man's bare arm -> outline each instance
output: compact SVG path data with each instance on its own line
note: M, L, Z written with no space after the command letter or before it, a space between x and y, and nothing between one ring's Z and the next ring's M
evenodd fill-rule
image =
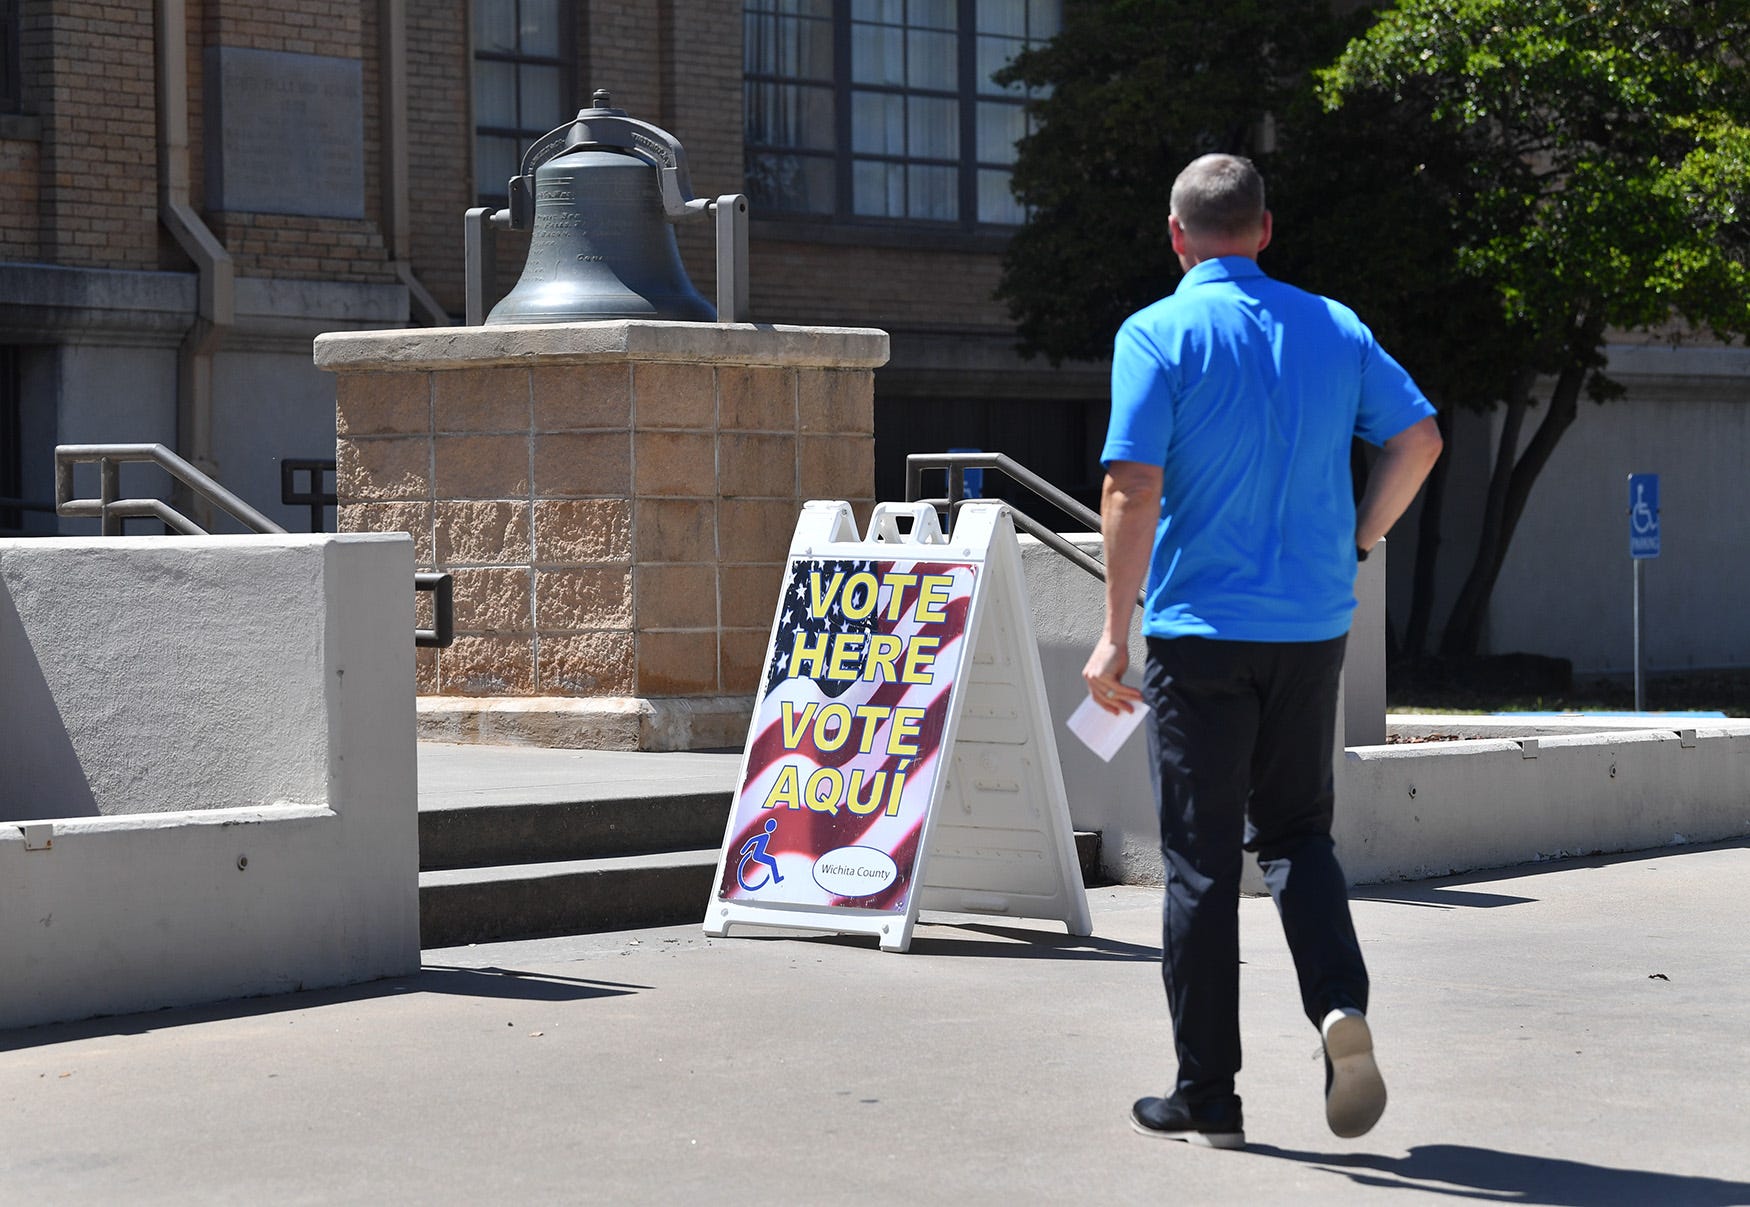
M1381 539L1409 506L1442 451L1443 441L1434 418L1429 416L1384 442L1382 454L1371 470L1364 495L1357 509L1356 543L1359 549L1368 550Z
M1096 704L1110 712L1131 711L1131 702L1142 698L1139 689L1121 682L1128 665L1128 635L1132 614L1152 556L1153 539L1160 513L1163 472L1161 466L1117 460L1110 465L1103 484L1101 510L1106 572L1105 615L1101 636L1084 668L1083 678Z

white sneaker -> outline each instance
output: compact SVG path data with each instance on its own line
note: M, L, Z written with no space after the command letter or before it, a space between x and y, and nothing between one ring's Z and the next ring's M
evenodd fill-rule
M1326 1059L1326 1111L1328 1125L1334 1134L1343 1138L1359 1137L1369 1131L1382 1115L1386 1105L1387 1093L1375 1060L1371 1033L1364 1015L1352 1007L1328 1012L1321 1025Z

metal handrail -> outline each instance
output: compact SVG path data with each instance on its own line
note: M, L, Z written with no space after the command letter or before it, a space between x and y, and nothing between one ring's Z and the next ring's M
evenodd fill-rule
M927 503L952 517L966 500L964 475L967 469L995 469L1095 533L1101 534L1100 516L1037 474L1000 452L911 453L906 458L906 501ZM1015 525L1094 577L1105 581L1105 565L1012 504L1007 505ZM947 498L921 498L923 473L934 470L947 471Z
M286 534L286 530L161 443L103 445L60 445L55 451L56 512L62 516L100 518L104 536L122 535L122 519L137 517L152 518L185 535L202 536L211 534L160 499L119 499L119 466L127 461L155 463L197 495L220 508L258 534ZM449 573L416 573L415 589L434 593L434 629L416 629L415 646L446 648L453 642L453 581ZM92 461L99 465L100 493L98 498L74 498L74 466Z
M431 629L415 628L415 647L448 648L454 641L453 577L447 572L419 572L414 575L416 591L433 593L435 627Z
M323 532L323 513L325 507L338 505L336 491L322 489L327 478L335 473L337 462L333 459L302 459L286 458L281 461L281 504L287 506L308 506L310 510L310 532ZM296 476L299 472L307 475L307 489L302 491L296 489Z
M157 464L187 488L258 533L284 534L286 530L164 445L156 443L61 445L55 448L56 510L62 516L100 518L104 536L121 535L121 520L126 517L153 517L186 535L210 535L199 526L158 499L119 499L119 466L125 462L146 462ZM100 476L100 497L82 499L74 497L74 465L97 462Z

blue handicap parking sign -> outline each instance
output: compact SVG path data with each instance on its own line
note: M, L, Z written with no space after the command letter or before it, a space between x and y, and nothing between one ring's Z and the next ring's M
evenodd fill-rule
M1660 554L1661 536L1659 498L1659 474L1631 474L1629 480L1630 553L1633 559L1655 558Z

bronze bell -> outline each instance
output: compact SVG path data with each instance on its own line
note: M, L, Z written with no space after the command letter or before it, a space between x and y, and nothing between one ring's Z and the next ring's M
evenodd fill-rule
M691 198L682 147L670 134L609 106L608 92L597 91L592 107L536 142L524 157L521 174L510 181L510 207L501 223L513 229L529 229L533 231L524 270L518 284L486 316L488 326L632 318L711 322L718 313L692 285L682 264L671 223L706 214L715 203Z

